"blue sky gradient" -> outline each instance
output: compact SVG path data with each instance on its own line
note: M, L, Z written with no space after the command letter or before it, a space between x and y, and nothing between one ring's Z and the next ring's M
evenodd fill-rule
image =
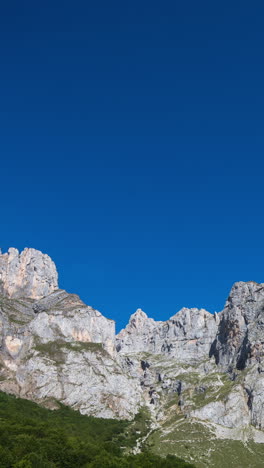
M50 255L58 266L61 287L79 294L85 302L99 309L103 314L116 320L118 329L126 324L130 314L140 307L155 319L164 320L184 306L204 307L212 312L221 310L232 284L238 280L264 282L263 259L264 248L263 189L264 51L264 7L262 2L159 2L77 2L7 2L0 7L0 85L1 223L0 245L4 251L10 246L19 248L34 247Z

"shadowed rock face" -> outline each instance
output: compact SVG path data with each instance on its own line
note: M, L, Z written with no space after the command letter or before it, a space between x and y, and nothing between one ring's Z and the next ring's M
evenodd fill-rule
M220 322L217 335L212 345L210 354L215 356L216 363L224 369L228 370L235 369L242 370L247 366L261 361L264 355L264 284L260 284L253 282L243 283L245 282L237 282L232 288L224 309L219 315Z
M58 276L55 264L48 255L46 255L41 252L31 248L25 248L21 254L17 249L10 248L7 253L0 255L0 293L11 298L27 297L29 298L38 299L48 295L58 288Z

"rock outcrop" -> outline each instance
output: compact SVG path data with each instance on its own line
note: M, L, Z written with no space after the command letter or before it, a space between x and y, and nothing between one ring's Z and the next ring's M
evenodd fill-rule
M225 370L237 369L242 370L250 364L261 362L264 355L264 284L260 284L253 282L237 282L232 288L224 309L219 315L220 322L216 338L212 344L211 355L215 355L216 363Z
M11 298L27 297L29 298L38 299L48 295L58 288L58 274L54 263L49 256L44 254L41 252L31 248L25 248L21 254L16 248L10 248L6 254L0 254L0 293Z
M105 317L98 311L84 304L77 295L67 293L66 291L59 290L33 304L33 308L35 315L34 319L29 326L29 330L31 334L39 339L42 343L46 343L60 339L66 342L99 343L103 344L104 349L112 356L116 355L115 342L115 322Z
M117 335L118 358L125 372L139 379L145 400L156 408L156 415L161 421L169 417L165 409L171 399L176 397L177 405L176 414L232 429L240 429L239 434L231 437L240 438L243 431L252 426L260 430L264 430L264 284L238 282L233 285L223 312L213 315L204 310L184 308L166 322L156 322L148 317L140 310L133 314L127 327ZM254 435L259 440L264 441L264 435Z
M141 398L141 390L138 384L123 372L115 357L115 324L94 309L85 305L77 296L59 290L36 302L31 299L16 300L2 296L0 303L1 331L2 344L0 354L0 390L16 394L23 398L27 398L51 407L56 407L56 401L60 401L86 414L109 418L130 418L137 412Z
M15 249L9 249L8 253L0 256L0 276L1 280L0 301L0 374L0 389L51 406L56 406L56 401L60 401L84 413L102 417L130 418L137 412L141 398L141 390L137 382L124 373L115 358L116 353L115 334L115 322L106 318L98 311L84 304L77 295L70 294L58 288L56 267L49 257L33 249L25 249L21 254Z
M125 329L120 331L116 338L117 347L117 351L123 354L130 353L134 353L151 350L155 351L155 343L153 343L153 335L155 331L158 324L163 322L156 322L152 319L147 316L140 308L135 313L131 315L129 322Z
M176 314L168 320L164 322L156 322L150 318L140 309L130 317L129 325L117 335L117 350L122 354L128 354L140 352L146 352L156 354L164 354L173 357L179 362L192 362L208 356L211 345L216 335L218 323L218 319L217 314L213 315L205 310L183 308Z
M264 284L259 284L251 281L246 283L240 282L234 284L227 301L224 309L219 315L220 320L218 332L211 348L210 355L214 356L218 368L227 373L236 381L242 373L244 376L243 385L244 395L249 409L250 421L253 425L259 429L264 429Z

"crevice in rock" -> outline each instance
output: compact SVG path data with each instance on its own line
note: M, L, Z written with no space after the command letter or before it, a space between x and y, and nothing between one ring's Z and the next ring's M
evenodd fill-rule
M239 352L236 368L239 370L241 370L245 369L247 360L249 355L250 347L248 340L248 330L247 330L240 349Z

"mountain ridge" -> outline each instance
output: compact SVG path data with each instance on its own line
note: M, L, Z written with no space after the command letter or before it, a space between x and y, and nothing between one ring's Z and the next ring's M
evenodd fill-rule
M253 447L262 447L264 439L264 284L252 282L236 282L231 289L223 310L213 315L204 309L184 308L165 321L155 321L139 309L131 316L128 325L116 335L114 321L105 317L98 311L82 302L78 296L59 289L56 267L49 257L33 249L27 249L20 253L15 249L9 249L8 253L0 256L0 390L40 403L50 408L56 408L56 400L85 414L107 418L132 419L142 407L147 407L153 421L148 438L155 450L166 450L190 461L196 461L184 448L186 444L167 441L182 428L186 427L184 434L195 434L194 427L199 427L198 434L206 433L205 441L196 442L198 449L208 439L216 446L222 440L257 444ZM202 455L198 460L198 466L204 467ZM208 461L212 458L209 447L207 451Z

